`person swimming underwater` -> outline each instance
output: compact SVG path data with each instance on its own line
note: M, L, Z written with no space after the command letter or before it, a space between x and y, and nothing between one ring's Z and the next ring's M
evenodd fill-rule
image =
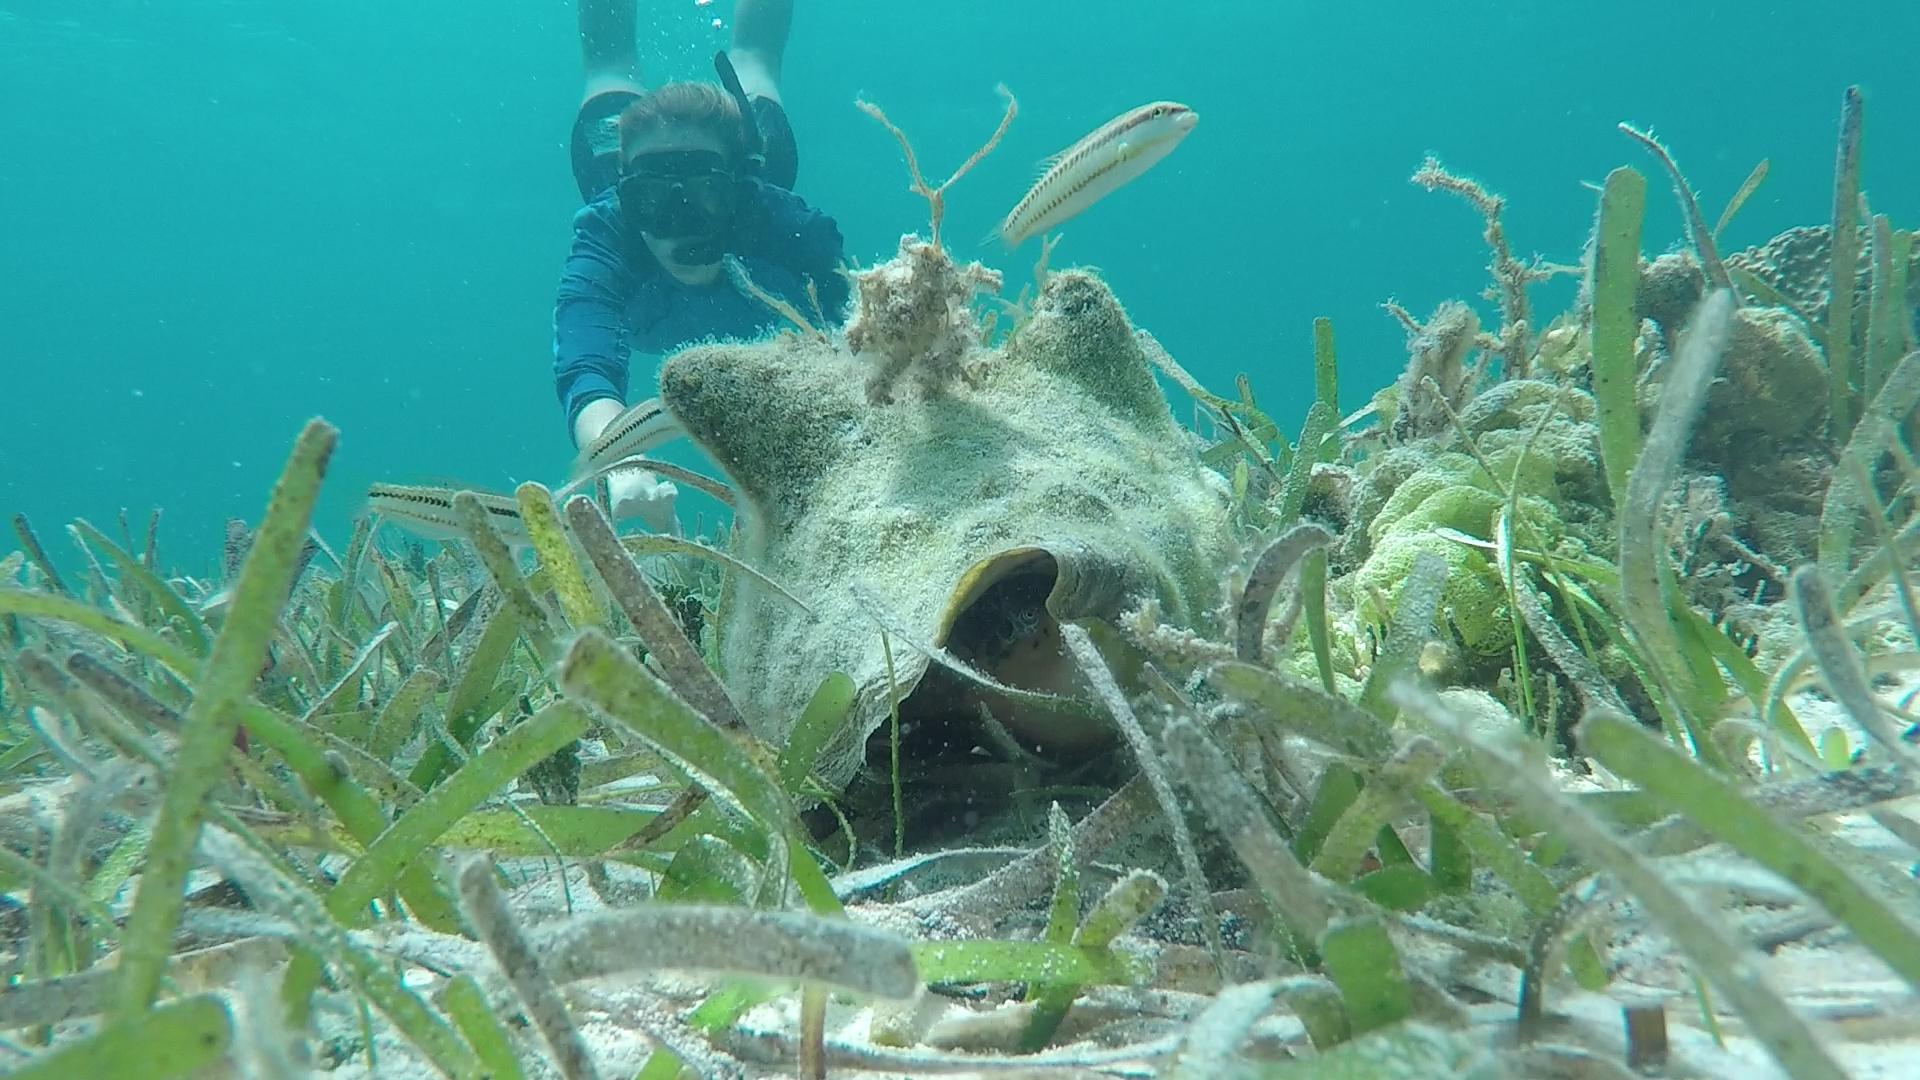
M779 99L778 76L791 20L791 0L738 0L731 49L714 58L721 84L677 81L642 90L634 41L634 0L580 0L578 13L587 85L571 138L572 169L584 205L573 217L571 246L562 271L553 314L555 388L576 449L589 445L624 408L632 352L661 357L698 340L755 337L777 326L777 314L735 288L722 268L723 257L733 256L755 285L805 311L817 303L826 320L837 323L847 301L849 285L838 271L844 244L836 222L792 193L798 165L797 144ZM657 532L675 529L674 486L640 469L611 472L608 481L615 517L638 517Z

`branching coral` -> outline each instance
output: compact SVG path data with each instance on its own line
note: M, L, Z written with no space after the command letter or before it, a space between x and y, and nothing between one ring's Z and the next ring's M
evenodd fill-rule
M1471 395L1478 371L1468 366L1465 360L1481 340L1479 318L1465 304L1451 301L1441 304L1424 325L1415 322L1403 312L1393 309L1409 330L1409 362L1395 388L1396 409L1390 429L1391 441L1398 445L1431 435L1447 427L1449 412L1457 411Z
M1501 218L1505 199L1489 192L1479 182L1448 172L1435 157L1429 156L1411 180L1427 190L1445 190L1465 199L1483 216L1486 226L1484 236L1494 256L1489 268L1497 285L1493 295L1501 304L1503 323L1497 335L1506 377L1525 378L1529 375L1531 355L1531 315L1527 287L1548 275L1551 271L1522 263L1513 255Z

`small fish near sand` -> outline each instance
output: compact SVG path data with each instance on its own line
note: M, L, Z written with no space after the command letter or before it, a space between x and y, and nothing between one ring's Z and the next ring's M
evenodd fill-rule
M1045 171L1004 220L998 232L1008 246L1016 247L1029 237L1047 232L1084 211L1100 199L1140 175L1169 154L1196 126L1198 118L1193 110L1177 102L1159 101L1137 107L1111 120L1048 161Z

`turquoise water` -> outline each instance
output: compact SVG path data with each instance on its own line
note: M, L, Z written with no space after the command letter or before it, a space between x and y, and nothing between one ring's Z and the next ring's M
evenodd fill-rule
M56 547L63 522L164 507L163 558L177 566L211 567L227 516L255 519L299 424L318 413L343 430L318 524L338 542L371 481L452 482L503 491L524 478L560 482L571 452L550 381L551 298L576 202L564 146L580 86L571 2L326 2L0 0L0 511L24 511ZM1486 281L1479 221L1465 205L1406 183L1427 151L1509 197L1508 231L1519 252L1576 262L1594 206L1586 183L1627 162L1655 177L1649 248L1677 240L1679 221L1649 160L1613 128L1621 119L1652 126L1673 147L1712 216L1762 156L1772 174L1726 238L1736 248L1829 216L1835 119L1846 84L1867 90L1866 188L1900 226L1920 225L1920 84L1912 69L1920 5L1884 0L1852 5L1843 25L1819 6L1687 2L1342 4L1085 2L799 3L783 86L801 148L800 194L839 218L850 256L875 262L926 221L890 138L851 104L864 93L912 135L927 171L943 175L994 128L1005 81L1022 109L1002 148L952 190L946 234L959 255L1003 266L1016 292L1038 249L975 245L1027 187L1037 161L1129 106L1168 97L1198 109L1201 126L1164 164L1068 225L1055 262L1100 266L1129 307L1201 380L1223 387L1242 369L1279 419L1296 424L1311 393L1311 318L1335 319L1348 410L1399 369L1403 336L1377 305L1392 296L1420 315L1444 297L1476 298ZM641 50L650 78L705 76L731 4L644 3ZM1540 290L1550 312L1571 290Z

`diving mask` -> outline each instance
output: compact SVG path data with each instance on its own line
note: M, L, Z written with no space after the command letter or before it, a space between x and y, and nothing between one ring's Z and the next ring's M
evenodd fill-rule
M698 238L715 241L727 233L735 207L737 179L721 154L707 150L674 150L639 154L627 162L617 189L622 213L633 226L656 238Z

